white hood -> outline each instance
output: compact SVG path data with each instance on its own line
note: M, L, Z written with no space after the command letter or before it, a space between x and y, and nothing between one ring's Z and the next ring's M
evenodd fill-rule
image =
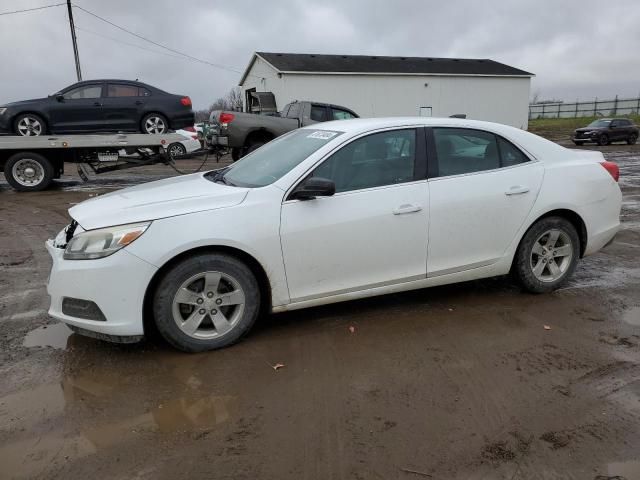
M203 172L143 184L96 197L88 200L69 209L70 216L86 230L151 220L233 206L241 203L247 195L249 189L229 186L213 182L203 178Z

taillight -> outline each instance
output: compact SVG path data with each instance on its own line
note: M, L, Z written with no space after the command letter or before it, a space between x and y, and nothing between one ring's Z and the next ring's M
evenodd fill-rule
M180 101L182 105L189 107L193 105L192 104L190 97L186 96L184 97L182 97Z
M198 138L198 136L196 135L191 135L192 139L197 140Z
M618 182L619 178L619 168L617 164L613 162L605 161L599 163L606 169L616 182Z
M196 132L195 128L191 126L188 126L184 128L185 131L194 132Z
M219 116L219 123L222 124L227 124L232 122L233 121L235 117L232 113L222 112Z

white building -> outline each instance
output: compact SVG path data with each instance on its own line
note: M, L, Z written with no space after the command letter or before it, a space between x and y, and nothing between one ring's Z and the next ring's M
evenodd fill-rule
M528 124L528 109L531 73L488 59L464 59L370 56L302 54L255 52L239 83L246 106L248 91L273 92L279 110L292 100L308 100L341 105L349 108L362 117L401 116L432 116L445 117L458 114L473 119L493 121L525 129Z

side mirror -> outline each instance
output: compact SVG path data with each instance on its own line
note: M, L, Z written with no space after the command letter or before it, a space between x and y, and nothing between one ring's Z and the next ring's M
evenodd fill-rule
M305 180L295 189L290 198L302 200L309 200L323 196L331 196L335 194L335 183L331 180L319 177L310 177Z
M59 102L61 102L65 99L64 98L63 94L59 93L58 93L54 95L55 99Z

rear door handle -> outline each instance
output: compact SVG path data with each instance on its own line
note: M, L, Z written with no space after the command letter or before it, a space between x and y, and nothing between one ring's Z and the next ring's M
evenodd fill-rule
M399 215L418 212L422 210L422 207L419 205L408 204L404 204L400 206L393 210L393 214L395 215Z
M136 105L142 105L143 103L143 102L138 100L138 101L135 102Z
M505 193L507 196L524 194L528 192L529 192L529 188L525 186L516 185L518 186L513 186L508 190Z
M94 102L94 104L92 105L97 106L101 106L103 105L99 102Z

